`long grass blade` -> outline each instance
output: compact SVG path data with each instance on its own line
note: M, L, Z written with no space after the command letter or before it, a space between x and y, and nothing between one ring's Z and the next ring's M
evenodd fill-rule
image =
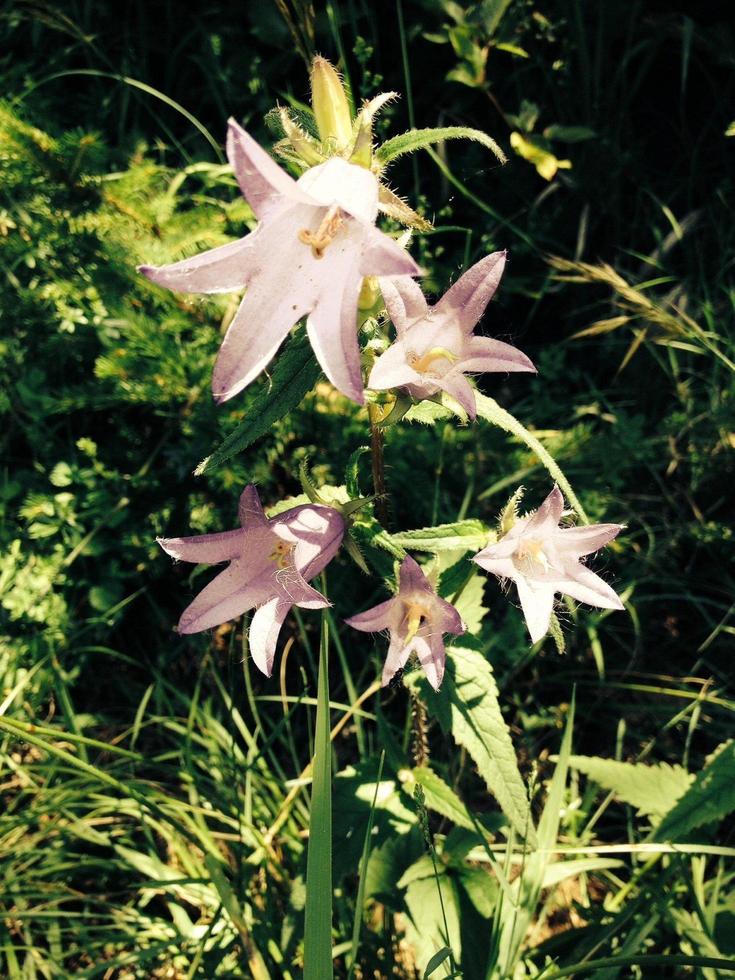
M329 980L333 977L332 958L332 837L331 764L328 665L328 646L329 640L327 615L323 613L322 621L317 691L317 704L307 867L304 951L304 980Z

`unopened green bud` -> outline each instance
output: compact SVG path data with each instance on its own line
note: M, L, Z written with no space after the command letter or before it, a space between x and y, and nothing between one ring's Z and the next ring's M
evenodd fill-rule
M339 75L330 62L318 55L313 62L311 74L312 105L320 137L323 143L333 142L337 147L345 147L352 138L352 122L349 104L344 87Z
M376 306L381 299L381 295L377 278L372 276L368 276L364 278L358 300L358 308L361 313L366 313L370 314L375 312Z

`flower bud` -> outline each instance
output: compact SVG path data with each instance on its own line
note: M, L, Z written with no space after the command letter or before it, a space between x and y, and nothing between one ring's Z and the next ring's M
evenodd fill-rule
M332 142L338 147L343 147L350 141L352 134L352 123L351 112L343 84L335 68L324 58L317 56L313 62L311 74L312 104L320 137L323 143Z
M371 276L367 276L363 280L358 300L358 309L360 313L367 314L375 314L379 312L378 303L382 309L382 300L377 277Z

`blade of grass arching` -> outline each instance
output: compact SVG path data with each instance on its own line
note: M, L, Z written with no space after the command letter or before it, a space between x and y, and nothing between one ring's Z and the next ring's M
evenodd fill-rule
M371 850L371 840L378 793L381 781L386 752L382 750L380 757L378 771L373 798L369 814L359 872L359 882L355 908L349 965L347 980L352 980L356 963L363 915L364 901L368 862Z
M624 966L640 966L644 969L641 975L645 977L645 970L658 966L663 966L669 969L676 966L693 966L702 968L709 967L731 973L735 973L735 963L729 959L689 955L672 954L664 955L611 956L568 967L543 975L543 980L557 980L564 977L575 977L594 972L606 967L611 967L621 971Z
M185 117L200 133L214 150L219 162L225 162L221 147L201 122L177 102L151 86L145 83L129 77L110 72L106 72L95 69L75 69L55 73L40 80L24 91L23 98L27 98L30 93L42 85L68 76L87 76L105 78L120 82L156 98ZM172 135L171 140L180 150L183 155L188 156Z
M317 705L307 863L304 951L304 980L329 980L333 977L331 932L332 924L332 812L331 789L331 755L329 701L328 658L329 633L327 615L323 612L317 688Z

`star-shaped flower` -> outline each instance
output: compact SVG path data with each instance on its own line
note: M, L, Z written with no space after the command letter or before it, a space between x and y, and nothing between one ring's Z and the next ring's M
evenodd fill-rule
M465 377L467 373L496 372L535 372L535 367L527 356L511 345L489 338L474 336L473 330L497 288L505 265L506 252L495 252L481 260L464 273L435 306L429 307L420 286L408 277L381 279L380 285L389 315L396 329L397 340L375 361L367 385L374 390L406 388L413 397L420 399L430 397L442 389L453 397L473 420L477 414L474 390Z
M382 686L387 685L398 670L404 666L412 652L416 654L432 687L437 691L443 678L446 654L443 633L459 635L465 632L465 627L456 608L437 595L418 564L408 555L401 564L399 576L399 590L395 597L345 621L348 625L365 632L378 632L385 629L390 630L390 643L382 675Z
M202 590L181 616L177 629L183 634L200 632L235 618L251 608L257 608L250 625L249 638L250 650L257 667L267 675L271 674L278 636L284 620L293 605L308 609L318 609L331 605L322 594L309 585L308 581L320 573L335 555L342 541L345 525L342 515L334 508L315 504L299 505L269 520L263 511L256 488L249 484L242 493L239 506L240 528L227 532L180 538L157 539L161 547L174 558L188 562L214 564L227 561L229 566Z
M212 384L215 401L224 402L248 385L269 363L293 325L307 314L307 331L316 355L330 382L355 401L364 403L356 322L358 298L364 276L419 275L421 270L396 241L375 227L378 205L378 180L372 172L336 156L306 171L297 181L287 174L233 119L229 122L227 154L242 191L260 222L255 231L243 238L165 267L140 266L141 273L160 285L183 292L216 293L248 288L224 338L214 369Z
M533 643L539 641L548 632L555 593L566 594L581 602L602 608L623 609L623 604L612 588L580 561L582 557L597 551L617 536L623 526L616 524L597 524L586 526L558 527L565 505L559 488L554 488L539 509L533 514L517 519L509 531L498 540L475 555L473 560L487 571L501 578L515 581L523 612Z

